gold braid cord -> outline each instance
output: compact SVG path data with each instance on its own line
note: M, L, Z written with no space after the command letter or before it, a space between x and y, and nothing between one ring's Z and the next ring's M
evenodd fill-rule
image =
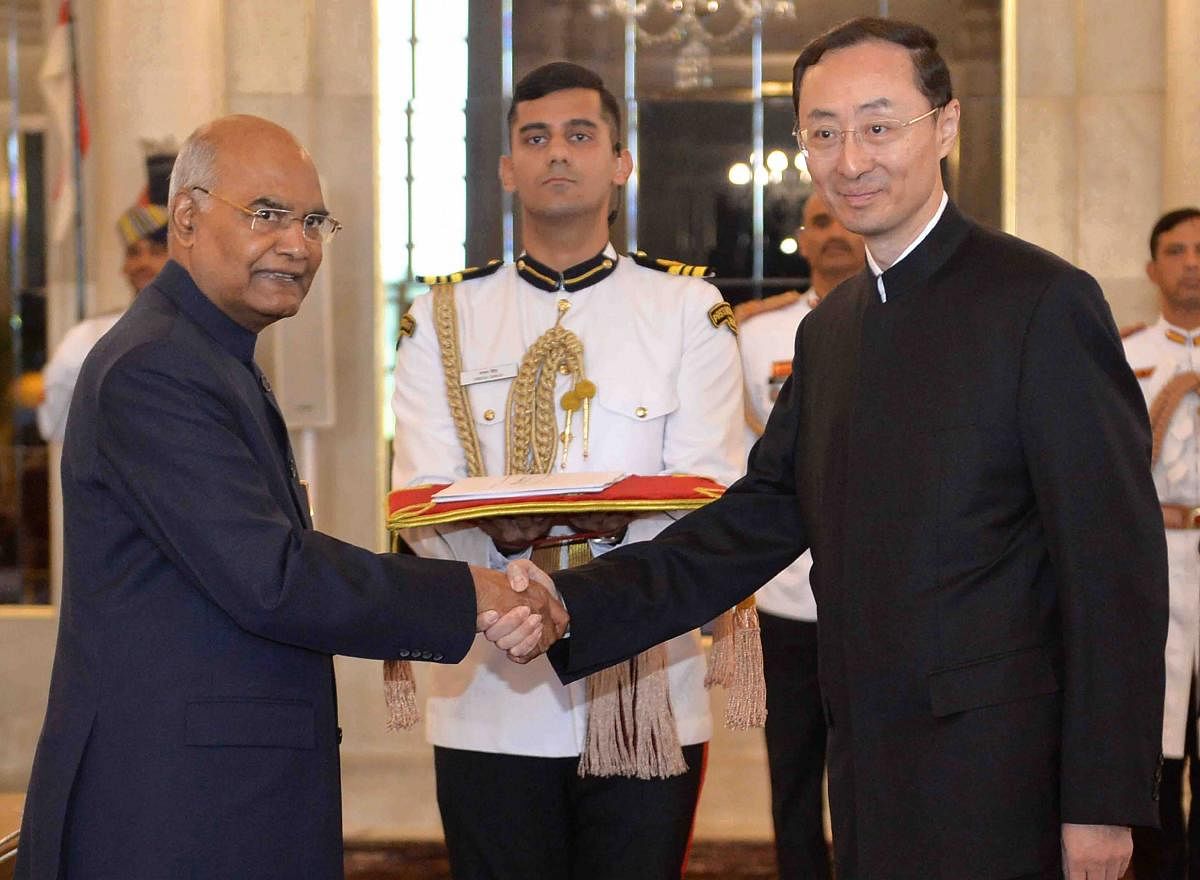
M461 383L461 355L455 301L455 286L451 284L437 284L432 289L432 297L435 329L438 338L448 403L459 440L465 456L468 476L475 477L485 475L481 447L466 392Z
M758 419L753 407L752 400L753 391L747 383L744 387L743 403L744 401L744 415L746 424L756 437L761 437L765 431L765 425Z
M1149 416L1152 429L1153 441L1152 464L1157 462L1161 453L1161 447L1172 417L1185 396L1192 391L1200 391L1200 374L1193 372L1186 372L1175 376L1164 386L1151 403L1149 409Z
M466 392L461 383L461 354L455 303L455 288L453 284L435 284L432 289L434 322L441 355L447 398L460 444L464 452L468 474L472 476L484 476L483 456ZM385 701L387 708L387 729L397 731L409 729L421 719L416 697L415 681L411 664L408 660L392 659L384 662L383 668Z
M554 326L537 339L524 354L509 393L507 404L509 429L507 437L506 468L508 474L548 473L553 470L558 439L557 414L554 393L559 373L572 375L574 389L564 395L564 429L561 437L565 447L571 442L571 420L574 410L591 404L585 399L580 399L581 389L591 389L585 397L594 396L594 387L583 375L583 344L574 333L560 326L566 310L560 306L559 317ZM573 400L574 406L566 406Z

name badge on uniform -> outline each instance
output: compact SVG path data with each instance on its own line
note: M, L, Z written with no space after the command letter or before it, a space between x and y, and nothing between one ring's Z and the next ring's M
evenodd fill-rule
M465 370L460 373L460 385L465 387L477 384L513 378L517 375L519 366L516 362L504 365L482 368L474 370Z

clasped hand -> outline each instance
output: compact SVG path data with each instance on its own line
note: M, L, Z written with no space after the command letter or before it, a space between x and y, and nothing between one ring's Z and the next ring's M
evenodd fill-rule
M569 617L558 596L551 577L526 559L509 563L505 573L471 566L471 571L475 584L477 603L476 631L481 632L513 661L524 664L543 653L567 632Z

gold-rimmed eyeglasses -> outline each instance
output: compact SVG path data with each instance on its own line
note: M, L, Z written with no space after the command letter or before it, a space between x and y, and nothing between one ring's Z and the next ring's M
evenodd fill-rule
M192 190L198 191L227 205L249 217L251 230L264 234L279 234L294 220L300 223L303 237L311 242L327 243L343 228L341 223L331 216L325 214L311 213L300 216L291 210L264 206L253 208L240 205L200 186L193 186Z
M907 121L890 118L876 118L865 121L850 129L840 129L832 125L821 125L800 129L797 123L792 132L802 152L807 156L827 157L833 155L843 144L848 134L853 134L859 146L868 149L879 149L887 147L899 140L905 129L943 109L944 105L939 105Z

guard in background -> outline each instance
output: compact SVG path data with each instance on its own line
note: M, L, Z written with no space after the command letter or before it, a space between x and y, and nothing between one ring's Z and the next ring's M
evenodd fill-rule
M768 711L765 728L771 782L772 808L780 880L826 880L830 877L829 852L824 836L822 797L826 733L817 674L817 612L809 578L812 557L808 551L758 591L756 596L761 630ZM861 237L848 231L830 212L820 194L814 191L804 205L803 224L797 232L798 248L810 266L811 287L806 291L782 294L761 300L754 315L740 324L740 352L746 384L746 418L749 446L758 440L781 387L791 373L796 331L802 319L838 284L865 268L865 252Z
M617 253L608 240L613 192L632 172L631 156L620 147L619 107L597 75L576 65L558 62L534 70L517 85L509 117L511 153L500 161L501 183L519 197L525 252L515 261L428 280L434 291L417 299L402 323L395 373L395 487L447 482L470 475L555 472L694 473L729 483L743 470L742 388L732 311L696 267ZM427 703L427 735L435 750L438 797L453 874L457 880L675 880L683 871L711 729L704 656L695 630L571 685L563 686L544 657L526 666L513 664L480 637L463 664L429 668L432 693ZM648 539L672 521L666 514L629 517L594 513L559 522L535 516L412 530L405 537L417 553L503 568L510 559L531 557L548 571L573 566L618 545Z
M156 276L167 262L168 202L169 179L175 157L174 152L153 151L147 158L148 187L139 201L121 214L116 223L117 233L126 251L121 269L135 297ZM120 310L85 319L74 326L65 334L43 371L44 395L37 413L38 429L47 442L63 443L68 410L78 375L84 359L99 339L108 332L125 311Z
M1162 506L1169 560L1170 612L1165 658L1166 676L1163 736L1164 765L1160 794L1161 829L1135 828L1133 866L1137 880L1200 880L1200 824L1194 814L1200 790L1200 763L1197 759L1195 686L1200 628L1200 353L1200 209L1190 207L1169 212L1158 220L1151 234L1147 274L1157 288L1161 315L1157 322L1124 330L1126 354L1146 397L1153 431L1153 476ZM1189 769L1192 811L1191 820L1185 822L1182 799L1185 762Z

